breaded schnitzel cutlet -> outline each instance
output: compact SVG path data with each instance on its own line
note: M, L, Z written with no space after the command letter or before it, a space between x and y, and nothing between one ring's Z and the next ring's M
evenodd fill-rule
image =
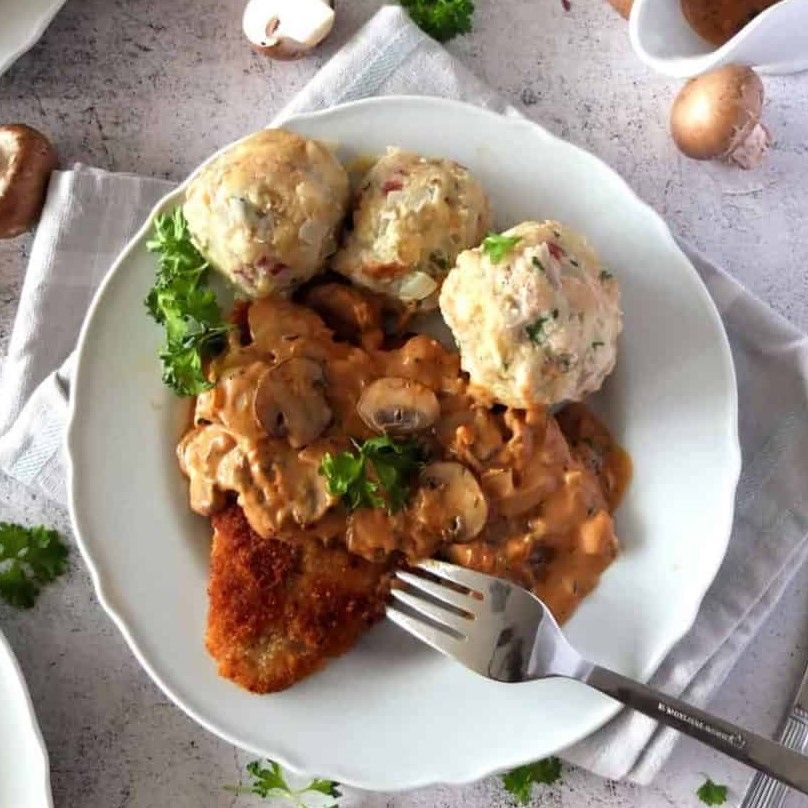
M292 542L262 537L251 528L239 506L233 505L211 516L214 529L209 584L209 610L205 644L218 663L219 674L258 694L283 690L323 666L330 657L339 655L354 645L361 633L382 617L389 588L388 565L371 563L338 547L329 548L317 539L303 539Z

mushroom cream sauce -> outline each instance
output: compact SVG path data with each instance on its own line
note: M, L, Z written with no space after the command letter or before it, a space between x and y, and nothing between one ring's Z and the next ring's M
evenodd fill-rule
M400 564L434 556L509 579L533 590L561 621L567 619L616 556L618 544L611 515L631 477L630 459L583 404L571 404L555 418L545 408L511 409L494 404L473 388L460 370L458 356L424 334L397 339L397 345L384 344L380 306L371 294L330 282L310 289L301 305L273 297L236 307L239 328L233 331L227 351L211 363L209 375L216 385L196 399L192 426L177 447L180 466L190 480L190 505L195 512L210 516L236 497L253 529L262 536L293 541L307 535L332 546L341 544L364 559ZM361 508L351 512L329 490L319 468L324 455L350 449L352 443L380 434L367 424L384 422L394 412L397 434L420 441L429 461L415 481L407 507L392 515L382 508Z

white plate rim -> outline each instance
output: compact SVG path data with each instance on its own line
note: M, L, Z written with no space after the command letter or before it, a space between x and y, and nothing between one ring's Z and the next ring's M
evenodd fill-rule
M5 55L0 54L0 76L14 64L17 60L34 46L44 34L52 21L64 5L67 0L52 0L51 5L42 11L38 16L31 20L31 28L27 39L21 42L18 47ZM25 5L17 7L25 9Z
M53 808L53 801L50 780L50 768L49 757L43 736L40 728L31 696L18 660L8 640L0 629L0 657L5 657L11 668L12 674L16 676L16 685L29 726L30 736L37 748L41 756L41 762L44 781L40 784L41 788L34 792L38 797L44 794L46 801L44 808Z
M689 630L726 554L734 515L734 495L741 469L741 453L737 430L738 410L737 381L730 346L720 315L704 283L676 241L663 219L637 195L618 173L591 153L554 135L535 122L520 116L506 116L469 103L436 97L412 95L397 95L360 99L320 110L289 115L271 126L284 127L364 107L419 104L446 111L457 110L485 116L504 124L538 129L544 137L560 142L606 173L644 210L656 227L658 237L675 253L691 275L719 336L721 351L731 384L728 393L727 438L733 461L726 471L726 494L729 505L724 516L719 543L717 534L715 563L704 577L699 597L694 598L692 607L681 621L681 632L670 640L647 665L644 678L646 682L675 645ZM196 173L239 140L224 146L205 160L180 184L156 203L142 225L115 260L96 291L81 329L76 351L76 362L69 404L68 424L65 436L69 513L80 551L88 568L99 602L121 632L130 649L146 672L176 706L211 733L236 746L258 756L271 758L295 772L314 774L305 761L281 752L272 752L244 742L198 713L158 672L147 659L123 615L124 609L116 605L105 589L102 572L83 536L81 512L75 492L74 442L77 438L78 409L75 391L81 387L85 343L95 314L113 277L149 231L154 216L179 197ZM397 791L424 787L440 783L463 784L481 779L499 770L483 765L467 768L467 774L439 780L433 777L415 778L396 784L337 770L326 774L342 783L371 791ZM620 704L605 704L588 728L570 739L564 747L571 746L599 729L620 711ZM509 764L508 768L530 762L536 758L528 757Z

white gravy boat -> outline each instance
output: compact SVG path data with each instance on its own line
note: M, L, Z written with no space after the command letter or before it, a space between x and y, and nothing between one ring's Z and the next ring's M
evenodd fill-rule
M681 10L680 0L635 0L629 22L630 37L633 48L641 60L658 72L674 77L691 77L729 63L744 64L754 67L759 73L784 74L808 69L808 0L782 0L764 11L721 47L717 47L698 36L689 25Z

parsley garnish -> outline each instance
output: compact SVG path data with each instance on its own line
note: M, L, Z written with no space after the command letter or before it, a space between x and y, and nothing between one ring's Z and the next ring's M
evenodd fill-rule
M489 257L492 263L496 264L500 263L516 244L522 240L522 236L513 236L501 235L494 233L489 233L482 243L482 248Z
M68 550L57 532L41 526L29 527L0 521L0 596L10 605L20 608L32 608L43 585L52 581L66 570Z
M561 762L558 758L553 756L533 763L518 767L502 775L501 779L506 790L522 805L528 805L531 798L532 787L534 783L550 785L559 780L561 775Z
M696 792L700 800L707 805L723 805L726 801L728 788L724 785L717 784L707 777L704 783Z
M546 271L543 265L538 257L534 256L531 260L534 267L543 272Z
M474 11L474 3L470 0L401 0L401 3L416 24L429 35L440 42L445 42L459 35L469 33L472 27L472 18Z
M525 331L530 341L537 345L541 345L545 341L547 336L544 332L544 328L551 318L548 317L540 317L532 323L525 326Z
M613 274L607 270L602 270L600 273L599 278L602 283L613 278Z
M305 787L294 789L287 783L280 765L274 761L268 760L269 767L262 766L260 761L256 760L248 764L246 769L253 781L248 785L226 786L225 789L235 794L253 794L263 798L283 798L296 808L308 808L307 803L303 801L306 794L315 793L338 799L342 796L338 788L339 784L333 781L317 778L311 780ZM329 808L336 808L337 802L329 803Z
M367 439L361 444L353 440L355 451L343 451L335 456L330 453L325 453L320 466L320 474L327 478L329 493L341 496L345 505L351 510L366 507L386 507L390 513L398 511L406 504L411 492L411 480L415 473L423 464L425 459L423 450L419 443L413 440L397 442L387 435Z
M148 311L157 322L165 327L166 342L159 354L163 367L163 381L178 394L185 396L195 395L213 386L204 375L203 360L218 353L225 347L226 335L230 328L223 320L214 292L204 285L209 265L192 242L186 220L180 208L176 208L173 213L157 216L154 223L154 236L147 244L147 250L158 254L158 268L156 281L145 301Z

